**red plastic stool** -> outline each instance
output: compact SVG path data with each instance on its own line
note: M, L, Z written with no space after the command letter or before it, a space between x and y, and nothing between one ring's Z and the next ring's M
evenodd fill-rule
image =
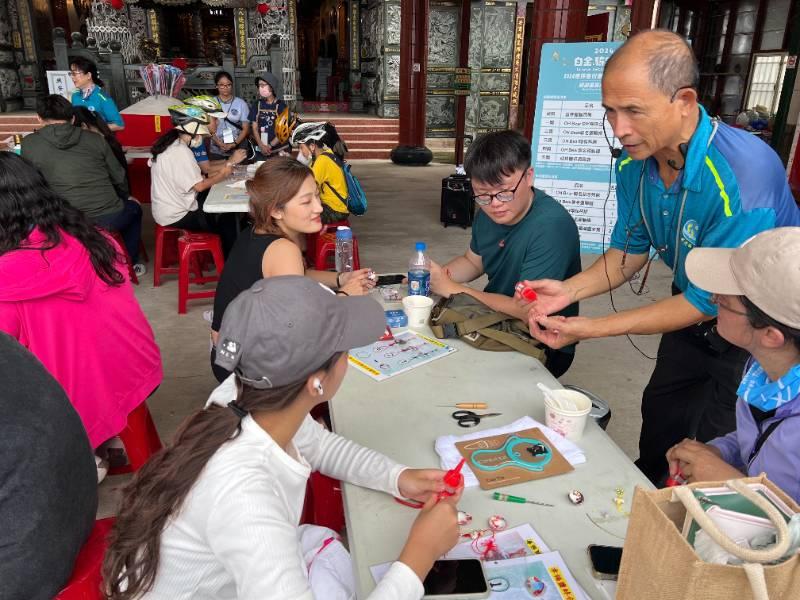
M314 266L315 270L333 270L335 267L336 243L336 237L335 233L327 233L318 237L315 251ZM358 243L356 237L353 235L353 266L354 270L360 269L360 264L358 250Z
M107 547L107 538L116 518L111 517L95 521L94 526L87 540L81 549L76 559L72 574L66 586L55 596L55 600L100 600L105 597L102 591L102 578L101 569L103 560Z
M162 274L179 274L179 267L169 266L178 262L177 240L181 236L189 234L188 230L177 228L161 226L157 224L155 226L155 260L153 276L153 281L154 287L158 287L161 282L161 278Z
M306 255L309 263L314 263L316 256L316 249L318 241L325 234L332 232L335 234L337 227L342 226L350 227L349 219L345 219L346 220L332 222L324 225L319 232L311 234L306 234Z
M145 401L129 414L126 428L118 434L124 446L128 459L128 464L118 467L114 467L109 470L109 475L115 475L137 471L140 467L144 465L150 457L162 448L161 441Z
M123 255L124 255L129 271L129 277L132 283L136 285L139 283L138 278L134 270L132 260L126 248L123 237L119 231L113 230L105 230L118 244Z
M179 262L179 303L178 310L179 314L185 314L187 309L187 301L191 299L210 298L214 297L216 290L211 290L199 292L189 292L189 283L200 284L218 281L224 266L224 262L221 243L219 236L215 234L203 233L190 233L181 236L178 240ZM205 276L195 273L194 277L190 279L189 272L193 253L210 252L216 267L217 275L211 276Z
M313 472L309 479L301 522L327 527L337 532L341 531L345 524L341 485L339 481L326 476L318 472Z

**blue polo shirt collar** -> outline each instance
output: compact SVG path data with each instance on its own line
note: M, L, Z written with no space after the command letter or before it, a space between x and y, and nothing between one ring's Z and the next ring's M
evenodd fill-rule
M713 130L713 125L711 120L704 108L699 105L699 117L697 127L690 141L683 174L683 187L693 192L702 192L702 176L708 149L708 142Z

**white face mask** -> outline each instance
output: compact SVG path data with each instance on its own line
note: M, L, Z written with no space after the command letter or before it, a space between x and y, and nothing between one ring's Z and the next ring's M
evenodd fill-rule
M310 156L306 156L301 152L299 152L297 156L297 161L306 166L310 166L310 165L312 161L312 157L309 155Z
M203 144L203 138L200 136L195 136L190 140L189 145L192 148L198 148L202 146Z

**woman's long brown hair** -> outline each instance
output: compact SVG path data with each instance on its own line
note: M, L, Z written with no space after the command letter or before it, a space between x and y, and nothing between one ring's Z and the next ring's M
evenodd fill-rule
M120 509L113 528L103 566L103 578L106 597L115 600L127 600L136 598L150 589L154 583L159 562L161 534L170 517L177 512L208 461L224 443L237 437L240 431L240 420L231 409L216 406L197 411L183 422L176 433L172 443L153 456L123 489ZM273 411L286 407L296 399L306 382L302 381L279 388L263 390L241 385L236 404L246 411ZM337 354L320 368L326 371L339 355Z
M297 195L306 179L313 176L312 170L291 157L281 157L269 159L259 167L252 179L246 182L246 188L250 196L250 209L254 222L253 228L267 233L278 235L284 235L271 213L275 210L282 208Z

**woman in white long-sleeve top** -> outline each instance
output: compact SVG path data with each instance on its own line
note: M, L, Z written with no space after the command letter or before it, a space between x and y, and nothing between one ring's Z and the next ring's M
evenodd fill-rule
M227 308L220 328L216 362L235 373L212 394L208 407L188 418L177 432L174 443L144 466L125 490L104 566L104 579L108 598L189 599L299 599L353 597L353 591L342 590L341 596L330 587L336 576L317 587L310 560L334 564L320 559L332 546L307 526L299 526L308 477L314 469L339 480L426 502L412 526L404 549L369 598L418 600L423 594L422 581L436 560L458 541L457 504L461 489L439 501L445 472L434 469L407 469L381 454L326 430L308 415L313 407L334 397L347 370L347 350L375 341L386 327L382 307L369 297L339 297L321 283L293 274L260 280L237 297ZM308 552L310 537L321 541L319 553ZM352 577L352 567L345 562L341 581Z

